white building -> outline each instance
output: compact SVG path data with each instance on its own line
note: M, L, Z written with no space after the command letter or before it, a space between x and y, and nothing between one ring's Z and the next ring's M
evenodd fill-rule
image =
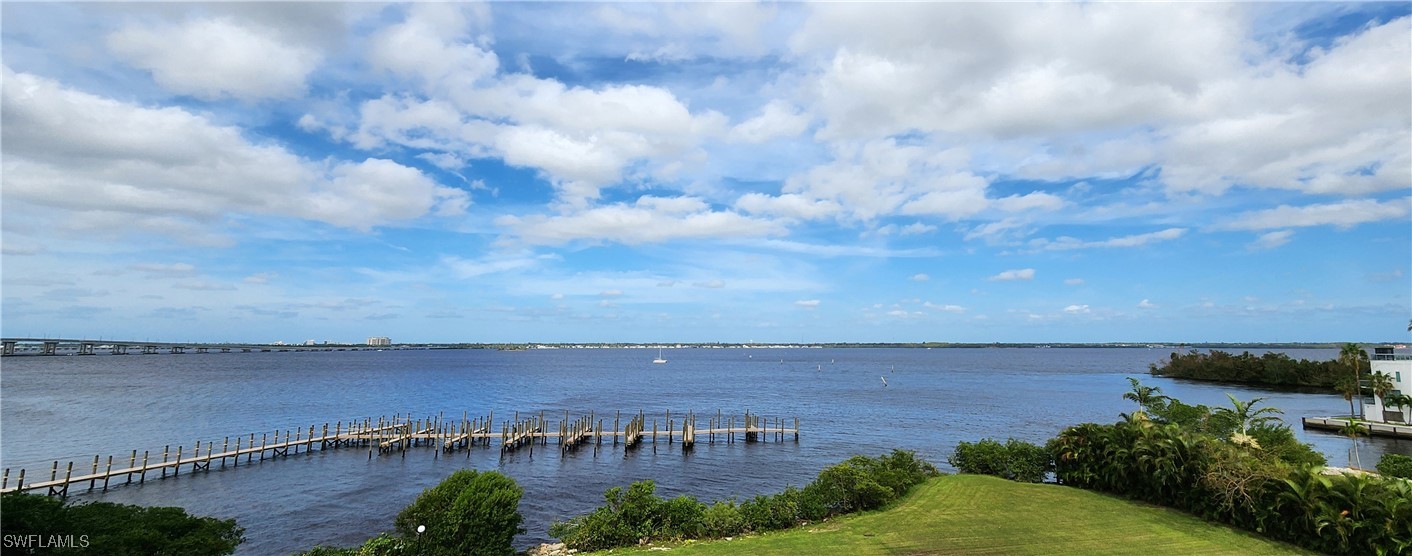
M368 337L366 345L371 346L390 346L391 344L390 338L386 337Z
M1388 394L1389 399L1393 394L1412 394L1412 353L1397 353L1397 349L1405 346L1376 347L1370 362L1372 374L1380 372L1392 378L1394 390ZM1364 414L1369 420L1391 422L1412 423L1412 407L1407 406L1401 407L1396 406L1384 407L1381 399L1374 395L1366 395L1364 399ZM1365 376L1364 385L1368 383Z

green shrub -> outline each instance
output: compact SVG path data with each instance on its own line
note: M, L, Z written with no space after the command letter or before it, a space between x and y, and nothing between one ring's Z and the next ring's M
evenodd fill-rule
M701 537L703 533L703 517L707 508L704 504L689 496L682 495L659 504L657 511L660 520L658 529L652 537L668 540L681 540Z
M879 483L889 488L899 497L906 493L912 487L923 482L931 477L937 476L939 472L935 466L916 456L915 452L904 450L893 450L890 454L879 456L873 465L873 471Z
M962 473L993 475L1014 481L1035 483L1042 482L1053 466L1050 452L1043 447L1011 438L1002 444L992 439L984 439L976 443L960 442L948 461Z
M1267 424L1261 423L1248 428L1247 434L1255 439L1261 448L1257 452L1263 459L1273 459L1294 465L1313 466L1323 466L1327 464L1325 456L1307 444L1299 441L1288 426L1281 424Z
M903 495L912 487L939 473L934 466L918 458L911 451L895 450L892 453L874 458L855 456L822 471L814 482L804 488L800 502L807 514L799 516L808 520L819 519L824 516L876 509ZM824 515L818 515L821 507Z
M1103 491L1176 508L1213 521L1220 521L1326 554L1409 554L1412 542L1412 483L1373 476L1347 475L1325 476L1315 467L1290 463L1204 434L1193 433L1178 426L1142 421L1121 421L1112 425L1085 424L1067 429L1049 444L1056 463L1056 478L1063 484Z
M297 556L401 556L410 554L407 542L400 537L390 535L385 532L365 542L361 547L347 548L336 548L319 546L309 551L298 554Z
M788 486L785 492L795 497L796 515L799 521L809 522L823 520L829 516L828 509L817 489L812 489L812 484L802 489L795 490Z
M297 553L296 556L359 556L357 548L338 548L319 545L307 551Z
M567 547L578 550L600 550L622 546L636 545L639 539L634 530L623 522L620 515L607 506L602 506L585 515L577 517L565 522L554 522L549 529L550 535L560 539Z
M1385 453L1376 466L1379 473L1385 476L1408 479L1412 479L1412 457L1397 454Z
M740 511L747 529L757 532L762 532L785 529L794 526L798 519L798 503L800 490L789 486L784 492L771 495L759 495L741 504Z
M716 502L708 507L688 495L665 501L654 495L655 483L648 481L635 482L626 489L615 487L605 491L605 504L585 515L551 525L550 535L559 539L570 548L580 550L599 550L639 544L643 541L730 537L752 531L760 532L789 528L802 521L812 521L843 513L878 508L902 495L913 486L937 474L936 468L908 451L896 450L889 454L875 458L856 456L824 470L817 479L802 489L790 486L775 495L759 495L738 504L733 500Z
M216 555L231 554L244 539L242 528L232 519L223 520L189 515L179 507L148 507L102 502L67 505L62 501L41 495L18 493L9 493L0 498L0 530L15 536L36 535L71 539L75 547L46 548L36 553L10 547L5 553L148 555L153 554Z
M815 481L806 487L826 509L829 515L836 515L878 508L895 498L896 494L893 490L877 482L876 477L870 473L871 460L862 456L855 456L848 460L825 469L819 475Z
M479 471L464 469L455 472L441 483L425 491L394 520L397 531L405 539L410 552L420 555L509 555L515 553L511 543L517 534L524 532L518 506L523 491L513 479L494 471ZM424 526L425 530L419 533L418 526Z
M570 548L581 550L597 550L638 544L639 540L657 537L667 538L674 536L678 531L663 531L664 522L663 510L668 503L655 495L655 483L650 480L634 482L625 490L620 487L609 488L605 493L605 504L586 515L564 522L557 522L550 527L550 534L560 539ZM686 503L679 503L673 511L690 512ZM669 526L689 529L695 526L684 522Z
M716 502L705 509L702 518L703 536L707 538L720 538L737 536L745 531L745 522L739 506L732 500Z

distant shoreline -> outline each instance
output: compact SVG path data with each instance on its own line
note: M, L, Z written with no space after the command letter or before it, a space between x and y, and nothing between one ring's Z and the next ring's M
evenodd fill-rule
M562 349L585 348L732 348L757 349L780 348L1066 348L1141 348L1166 349L1338 349L1346 342L1219 343L1118 342L1071 343L1055 342L829 342L807 343L740 343L718 342L673 342L661 343L615 342L592 343L576 342L554 343L541 343L531 342L508 344L500 343L478 344L405 344L410 347L438 347L476 349ZM1378 345L1396 342L1363 342L1362 345Z
M112 340L63 340L57 340L58 355L73 355L81 344L90 344L93 350L110 351L116 343L135 349L154 345L164 350L204 350L282 352L439 350L456 349L490 349L504 351L518 351L552 349L931 349L959 348L963 349L994 348L1013 349L1059 349L1088 348L1187 350L1275 350L1298 349L1340 349L1345 342L1274 342L1258 343L1209 342L1197 343L1146 342L833 342L797 343L745 342L565 342L559 343L537 342L508 343L502 342L472 343L400 343L376 346L361 344L294 344L133 342ZM13 354L7 351L6 356L24 356L41 355L40 343L33 339L22 339ZM1391 345L1397 342L1365 342L1361 345Z

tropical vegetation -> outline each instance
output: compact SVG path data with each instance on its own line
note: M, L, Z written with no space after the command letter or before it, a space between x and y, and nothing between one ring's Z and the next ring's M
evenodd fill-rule
M909 451L896 450L874 458L856 456L823 470L815 480L801 489L791 487L772 495L760 495L742 502L724 500L708 505L686 495L666 500L655 495L655 483L649 480L634 483L626 489L615 487L605 491L605 504L585 515L551 525L550 534L562 540L568 548L578 550L598 550L656 542L735 537L742 534L780 530L845 514L878 509L900 498L915 486L938 474L936 468Z
M482 556L515 554L512 543L515 536L524 532L518 506L523 491L513 479L498 472L463 469L455 472L439 484L426 490L395 519L396 535L384 533L355 548L317 547L302 554L306 556L328 556L469 555Z
M1406 479L1412 479L1412 457L1398 454L1389 453L1385 453L1379 462L1376 467L1379 473L1385 476Z
M961 473L991 475L1019 482L1042 483L1053 468L1051 456L1044 447L1010 438L1004 444L992 439L983 439L977 443L960 442L947 462Z
M5 534L4 554L87 554L130 555L175 554L198 556L231 554L244 539L244 530L233 520L189 515L183 509L174 507L146 507L105 502L73 503L47 496L25 493L7 493L0 497L0 528ZM37 547L21 540L44 539Z
M1271 352L1256 356L1247 351L1237 355L1219 350L1204 352L1193 350L1186 353L1175 352L1161 365L1153 364L1148 367L1151 375L1196 380L1250 384L1270 387L1287 388L1333 389L1340 379L1349 373L1351 363L1342 356L1336 360L1326 361L1296 360L1283 353ZM1360 361L1355 354L1350 353L1351 361ZM1366 353L1361 360L1366 368Z
M1325 473L1321 457L1311 457L1307 445L1300 449L1286 427L1273 421L1273 408L1254 409L1261 399L1245 402L1231 397L1232 407L1213 410L1169 399L1150 402L1142 411L1110 425L1088 423L1070 427L1048 443L1057 479L1060 484L1109 493L1183 510L1201 517L1330 554L1412 554L1412 482L1358 473Z
M628 554L684 556L881 556L903 554L975 554L1032 555L1077 554L1092 556L1142 554L1150 556L1186 556L1194 554L1237 554L1248 556L1310 554L1302 549L1223 525L1213 524L1178 510L1125 500L1121 497L1050 484L1018 483L984 475L942 475L918 485L905 497L882 510L852 514L788 530L708 542L687 541L670 544L670 553L657 546L628 549Z
M1357 343L1347 343L1342 346L1337 361L1347 370L1352 372L1355 382L1358 386L1356 393L1359 408L1363 408L1362 369L1369 366L1367 353ZM1355 411L1354 415L1360 413Z

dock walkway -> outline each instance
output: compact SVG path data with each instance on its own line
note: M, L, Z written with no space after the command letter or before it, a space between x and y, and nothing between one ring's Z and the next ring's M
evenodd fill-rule
M75 476L75 462L70 460L61 472L59 461L54 460L47 478L39 480L22 467L12 483L11 468L5 468L0 476L0 493L42 491L51 496L68 496L72 487L86 483L88 491L124 485L199 471L209 472L214 462L221 467L247 465L273 458L341 448L368 447L369 456L399 452L404 458L408 449L423 446L437 447L436 454L465 450L470 457L470 447L499 444L502 456L528 446L532 456L534 446L557 442L562 456L585 444L600 445L609 437L615 447L621 438L627 451L651 442L654 452L659 439L664 437L668 445L679 443L684 451L693 449L700 434L709 443L784 441L790 435L798 442L800 421L795 417L790 428L783 418L768 418L746 412L742 418L717 414L705 429L697 429L695 413L688 413L678 427L669 410L664 418L665 430L659 430L657 419L653 419L651 431L646 429L646 413L638 412L619 430L621 412L614 418L614 430L604 430L602 421L590 413L575 419L567 412L551 431L543 413L504 422L499 432L493 432L493 413L477 418L447 419L441 415L419 419L399 415L317 426L261 434L257 445L255 434L223 438L220 450L215 449L216 441L196 441L189 452L185 445L163 447L160 461L156 461L154 450L132 450L124 467L120 457L95 455L87 470L80 466Z
M1360 422L1361 426L1368 435L1408 439L1412 439L1412 426L1389 423ZM1349 420L1345 418L1319 417L1306 417L1301 420L1304 429L1314 429L1339 431L1348 425Z

